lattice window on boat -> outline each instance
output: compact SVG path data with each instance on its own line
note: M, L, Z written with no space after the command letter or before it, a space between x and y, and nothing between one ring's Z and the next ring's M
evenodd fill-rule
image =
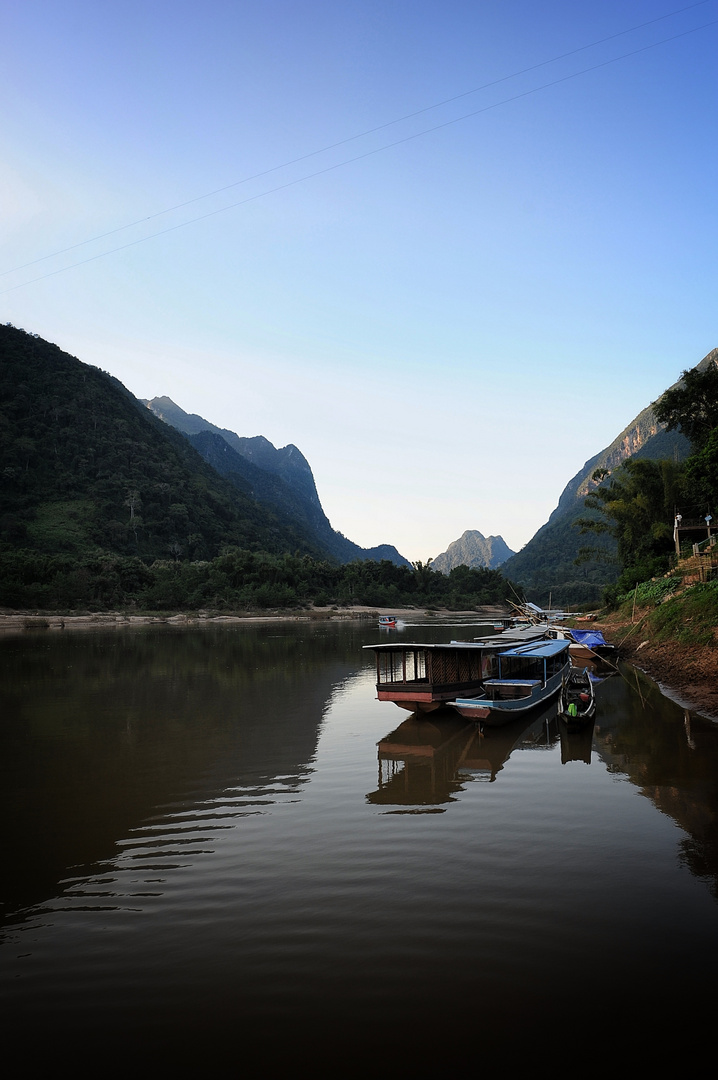
M426 653L422 650L417 650L406 653L406 681L426 681Z
M404 681L404 654L401 650L397 652L391 651L379 655L379 683L395 683Z
M395 662L397 658L397 654L389 652L387 653L380 653L378 657L378 679L379 683L390 683L398 680L394 679Z

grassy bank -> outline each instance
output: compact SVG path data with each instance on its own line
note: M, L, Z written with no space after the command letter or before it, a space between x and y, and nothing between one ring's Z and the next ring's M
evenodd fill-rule
M638 666L688 706L705 715L718 719L718 581L694 584L684 587L679 578L662 578L638 586L623 602L617 610L602 616L596 627L602 629L607 639L620 647L622 657Z

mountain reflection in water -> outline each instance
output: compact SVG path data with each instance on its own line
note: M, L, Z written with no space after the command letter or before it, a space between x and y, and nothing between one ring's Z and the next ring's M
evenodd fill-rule
M483 734L448 710L420 720L375 700L373 660L360 650L379 636L370 624L309 622L184 630L160 629L0 637L0 739L3 925L0 1006L9 1029L29 1041L40 1029L49 1056L81 1046L102 1062L113 1047L165 1066L236 1064L256 1051L268 1065L326 1058L330 1067L371 1047L373 1060L404 1066L474 1060L474 1043L454 1037L467 1016L481 1036L480 1062L531 1059L584 1048L586 1010L600 1002L644 1051L668 1010L676 1030L700 1030L713 1005L699 989L718 952L718 845L718 728L669 701L631 668L599 685L594 730L566 734L551 708ZM433 624L420 632L428 640L446 640L457 633ZM561 1037L547 1038L560 1014Z

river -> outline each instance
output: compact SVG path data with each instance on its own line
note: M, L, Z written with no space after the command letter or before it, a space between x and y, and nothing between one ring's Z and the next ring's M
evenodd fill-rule
M680 708L629 667L598 685L596 723L587 734L568 737L550 708L482 736L447 710L419 722L375 697L374 655L361 647L391 635L411 641L446 641L483 632L477 625L417 625L381 632L369 622L309 622L7 634L0 641L3 930L0 946L0 1015L33 1056L84 1053L102 1067L121 1053L174 1068L195 1060L209 1066L311 1061L315 1069L361 1060L403 1064L405 1076L433 1062L482 1065L564 1054L579 1062L597 1038L605 1050L619 1032L636 1056L709 1033L715 1004L709 987L718 953L718 725Z

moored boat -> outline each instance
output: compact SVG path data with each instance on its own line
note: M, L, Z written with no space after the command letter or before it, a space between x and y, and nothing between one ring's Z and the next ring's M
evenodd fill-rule
M469 694L480 691L484 678L491 673L493 656L500 646L486 647L482 644L469 642L452 642L448 644L401 643L383 644L363 647L375 651L377 666L376 694L379 700L393 702L401 708L411 711L430 712L440 707L460 693Z
M549 636L570 641L570 653L573 659L578 661L599 660L615 663L618 653L617 647L606 642L601 632L596 630L587 630L572 628L551 626L548 631Z
M485 679L482 693L468 697L458 697L449 703L466 718L472 718L488 726L503 724L520 714L546 702L560 692L564 680L570 671L569 644L567 640L554 639L531 642L498 652L496 658L497 675Z
M569 726L581 726L594 718L596 708L594 686L587 669L572 668L565 679L560 691L558 707L558 715Z
M544 629L531 627L524 630L508 630L499 636L493 636L470 641L454 641L444 644L395 642L363 646L375 652L377 665L377 698L382 701L390 701L409 711L431 712L459 696L469 697L482 692L485 680L496 673L495 657L498 653L518 644L543 639Z

